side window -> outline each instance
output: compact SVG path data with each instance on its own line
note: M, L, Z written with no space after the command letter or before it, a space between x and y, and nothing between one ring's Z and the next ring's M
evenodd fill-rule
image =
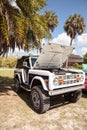
M29 59L30 58L26 59L23 61L27 62L27 66L30 67Z

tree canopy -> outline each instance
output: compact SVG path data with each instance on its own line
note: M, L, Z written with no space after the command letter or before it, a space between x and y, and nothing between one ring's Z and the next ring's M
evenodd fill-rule
M58 19L55 13L51 11L45 11L44 15L47 19L47 25L49 29L53 32L53 31L55 28L56 26L57 28L58 23Z
M70 45L72 45L72 41L76 36L76 34L81 35L84 31L86 26L84 20L84 18L82 16L75 13L76 14L71 15L66 21L64 27L64 29L67 34L68 35L72 38L71 39Z
M37 47L39 48L41 44L41 39L45 38L49 38L51 34L51 33L47 25L48 25L48 20L44 15L39 13L39 12L46 4L46 0L16 0L17 6L17 7L12 6L11 1L13 0L0 0L0 54L4 54L8 53L9 49L15 50L15 47L18 47L19 49L23 49L28 51L30 49L28 48ZM56 25L57 27L57 24Z

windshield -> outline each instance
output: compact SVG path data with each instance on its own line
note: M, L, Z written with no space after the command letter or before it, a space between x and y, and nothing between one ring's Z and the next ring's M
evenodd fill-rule
M35 57L31 58L31 60L32 65L33 67L35 63L37 59L38 58Z

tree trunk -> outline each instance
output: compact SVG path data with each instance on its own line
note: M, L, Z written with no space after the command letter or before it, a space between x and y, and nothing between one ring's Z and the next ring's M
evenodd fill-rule
M72 39L71 37L70 46L72 46L73 37Z
M68 59L67 57L66 64L66 68L68 68ZM72 39L71 37L70 46L72 46L73 37Z

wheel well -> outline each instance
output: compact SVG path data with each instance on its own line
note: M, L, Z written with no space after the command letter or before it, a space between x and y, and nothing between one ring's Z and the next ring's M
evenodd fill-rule
M36 79L35 79L32 84L31 88L38 85L38 86L42 86L42 85L41 81L40 81Z
M35 86L39 87L44 94L48 95L48 92L45 90L44 89L42 84L40 80L36 79L35 79L32 84L31 88L35 87ZM41 86L42 86L42 87L41 88Z
M21 84L21 82L22 80L20 76L16 75L15 75L14 79L18 79Z
M19 79L18 75L15 75L15 78L18 79Z

